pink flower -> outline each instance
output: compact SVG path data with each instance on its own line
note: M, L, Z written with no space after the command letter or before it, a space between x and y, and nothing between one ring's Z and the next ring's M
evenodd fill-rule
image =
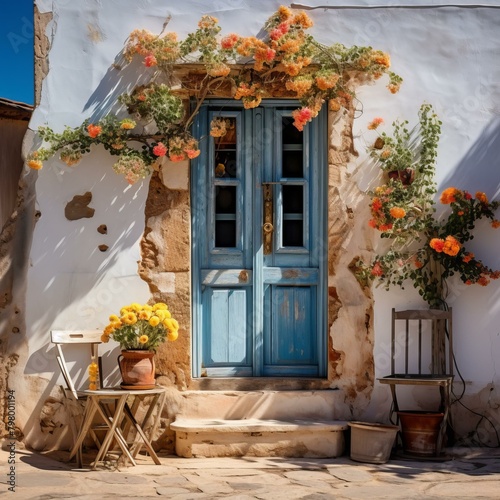
M221 46L222 48L227 50L232 48L236 43L239 39L239 35L233 33L228 35L221 40Z
M268 48L266 52L265 57L266 61L271 62L274 58L276 54L276 52L274 49Z
M300 131L302 131L305 124L312 119L313 113L311 109L307 107L304 107L299 109L292 112L292 115L294 119L294 126Z
M152 54L148 54L145 58L144 61L145 66L148 67L156 66L157 65L157 61L156 57Z
M167 147L161 142L159 142L153 149L153 154L156 156L161 157L166 155L167 151Z
M374 276L383 276L384 272L380 262L375 262L372 268L371 273Z
M277 40L280 38L289 31L289 24L286 22L282 22L277 28L273 29L270 33L270 38L273 40Z

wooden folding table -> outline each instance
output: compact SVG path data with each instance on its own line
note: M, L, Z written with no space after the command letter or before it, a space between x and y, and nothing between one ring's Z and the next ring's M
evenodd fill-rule
M166 388L160 387L144 390L125 390L118 388L81 391L88 397L82 427L70 454L70 459L76 454L82 445L83 441L91 428L94 417L99 414L107 426L107 431L93 464L92 468L94 471L99 461L103 461L114 439L123 452L125 463L129 461L136 466L135 458L144 446L156 465L161 465L158 457L152 446L151 441L158 426L166 397ZM141 403L147 404L147 409L142 419L137 415ZM127 436L131 426L137 432L131 444L127 440ZM156 415L153 421L150 420L156 408ZM143 401L148 397L152 399L148 402ZM147 429L151 421L150 430Z

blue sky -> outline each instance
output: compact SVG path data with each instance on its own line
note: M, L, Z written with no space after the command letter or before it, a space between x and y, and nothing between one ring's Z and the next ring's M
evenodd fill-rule
M0 17L0 51L2 66L0 74L0 97L33 104L34 100L34 74L33 51L33 14L34 4L33 0L7 0L2 3L2 13Z

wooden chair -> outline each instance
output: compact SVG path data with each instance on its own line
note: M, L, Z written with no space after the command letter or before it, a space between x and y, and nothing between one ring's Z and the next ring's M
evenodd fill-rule
M82 443L88 434L93 438L98 450L93 467L102 461L114 442L121 449L125 464L129 461L136 466L135 458L143 446L146 448L156 464L161 464L146 433L146 426L152 421L151 436L157 428L166 396L165 388L159 387L154 389L137 391L103 387L102 367L101 358L98 354L98 347L101 342L102 331L98 330L67 331L55 330L51 333L51 339L57 350L56 358L66 384L64 392L70 402L70 423L74 444L69 457L76 456L78 467L82 468ZM86 386L80 389L75 386L63 350L71 345L85 348L87 354L82 368L87 372L89 364L95 361L99 368L98 390L88 390L88 378L84 377ZM137 420L136 416L140 403L147 397L152 398L152 402L148 404L144 418ZM136 434L130 445L126 439L131 428ZM83 402L85 409L83 415L81 411L73 410ZM96 416L100 416L102 423L97 424L93 421ZM135 400L131 409L128 405L128 398ZM152 412L156 407L158 415L152 420ZM99 439L98 431L102 432L102 439Z
M393 307L391 326L391 374L378 379L381 384L389 384L393 401L393 408L390 414L396 413L400 410L396 392L396 386L432 386L440 389L440 403L439 410L444 416L440 429L436 449L436 456L440 455L447 425L449 420L450 396L453 379L453 345L452 322L452 308L446 311L433 309L396 311ZM402 330L398 329L398 325L403 326Z
M65 348L69 346L75 346L84 347L87 353L84 358L85 362L81 367L87 374L88 366L94 361L98 366L99 370L98 387L103 387L102 370L102 363L101 358L98 354L98 347L101 342L102 330L81 330L73 331L53 330L51 333L51 340L57 350L56 358L62 375L65 381L66 385L63 389L70 411L70 426L74 441L83 422L82 406L84 406L88 396L81 391L87 389L89 384L81 389L76 388L67 363L64 353ZM97 425L92 427L89 433L99 450L101 442L96 432L108 428L102 425ZM78 466L82 468L82 455L80 447L76 456Z

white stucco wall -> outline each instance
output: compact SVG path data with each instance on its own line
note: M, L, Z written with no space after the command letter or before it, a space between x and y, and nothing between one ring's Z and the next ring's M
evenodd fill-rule
M446 6L446 2L398 2L399 7L372 8L377 2L350 1L335 9L320 8L308 11L315 24L311 31L321 42L368 45L390 52L393 69L405 79L399 94L391 95L385 87L385 80L359 90L360 109L353 130L361 163L368 134L366 124L379 115L389 124L397 117L415 123L421 102L430 102L444 123L437 168L439 190L451 185L474 192L481 189L491 198L500 195L498 159L500 151L500 67L498 63L500 10L493 0L479 4L457 1L463 8ZM137 277L138 246L144 224L143 211L148 181L130 187L110 169L113 161L104 151L97 150L73 170L54 159L40 173L37 185L37 199L42 216L36 226L28 284L29 357L23 375L54 377L47 333L53 328L91 328L104 326L108 315L129 301L148 299L147 285ZM167 16L172 16L166 31L176 31L180 38L192 30L203 13L217 16L223 31L254 36L281 2L262 0L164 2L159 0L91 0L84 2L38 0L36 4L42 12L51 11L54 16L46 31L51 43L48 74L43 83L41 102L30 123L32 130L48 122L58 132L66 125L77 126L84 118L101 116L113 107L116 97L152 74L137 62L120 71L112 66L123 62L119 54L129 33L137 27L160 32ZM500 283L493 283L487 288L452 285L449 303L454 309L455 358L471 396L488 386L489 399L471 400L475 410L487 411L500 403L500 330ZM375 360L388 357L390 308L426 307L411 287L406 290L375 291ZM483 226L470 248L492 268L500 268L500 233ZM66 221L63 211L67 201L89 190L93 193L94 218ZM377 385L366 417L385 420L389 406L388 388ZM338 2L327 0L308 0L307 5L338 6ZM95 231L100 224L108 224L106 237ZM376 366L376 377L385 375L383 361ZM99 252L98 244L109 244L108 252ZM27 402L26 419L31 413ZM402 4L419 8L400 8Z

